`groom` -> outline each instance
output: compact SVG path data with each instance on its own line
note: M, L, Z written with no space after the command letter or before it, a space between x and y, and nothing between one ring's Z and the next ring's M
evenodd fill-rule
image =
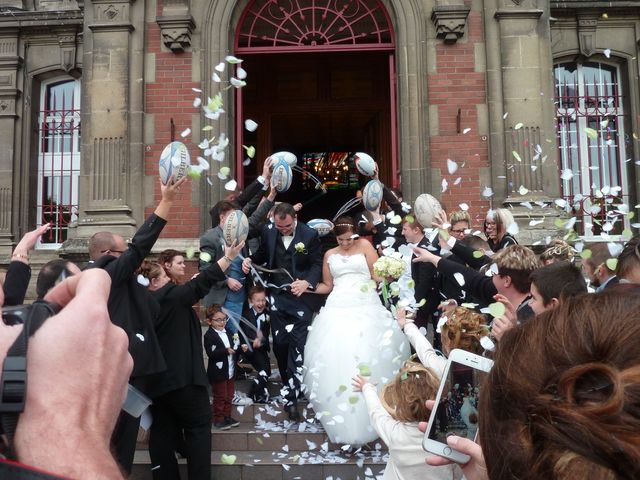
M303 354L307 336L313 313L309 296L322 277L322 256L321 245L317 232L303 223L297 221L296 212L291 204L281 203L274 209L274 223L269 223L263 227L261 243L257 252L243 261L243 271L248 275L252 261L259 265L266 264L267 269L278 270L270 275L270 283L279 287L272 287L270 291L273 300L270 314L274 351L283 383L283 394L290 420L295 421L301 420L297 408L297 398L299 394L302 376Z

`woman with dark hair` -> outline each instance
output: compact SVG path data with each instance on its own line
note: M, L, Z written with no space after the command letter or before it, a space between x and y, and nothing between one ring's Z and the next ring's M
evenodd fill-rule
M177 284L181 283L181 280L185 273L186 267L184 257L181 251L171 249L166 249L159 254L158 262L163 268L165 272L172 282Z
M307 397L317 412L332 412L328 415L318 416L332 442L344 443L354 446L361 445L377 438L377 434L371 426L366 405L362 401L353 403L346 392L353 376L359 371L363 375L370 375L383 383L392 378L409 354L409 345L390 313L383 306L378 296L374 280L373 265L378 256L370 242L358 237L354 220L349 217L340 217L336 220L334 231L339 246L327 251L323 260L323 281L316 286L316 293L329 293L326 303L312 323L307 339L304 356L304 383Z
M182 429L185 440L189 479L210 479L211 427L211 411L207 389L209 383L204 366L201 324L192 306L207 294L213 283L224 278L224 272L244 246L244 242L224 249L224 256L201 272L198 276L181 285L174 283L160 263L145 261L140 271L149 281L149 289L162 308L156 324L156 334L167 365L167 370L159 376L147 393L154 399L151 408L153 422L150 431L149 449L154 479L168 479L179 478L178 467L175 456L176 444Z
M467 480L516 478L522 480L547 479L570 480L577 479L604 480L640 478L640 345L637 340L640 336L640 297L637 293L611 289L600 293L568 298L556 308L541 315L504 335L494 357L495 363L486 380L485 391L491 393L480 398L479 411L479 434L481 447L470 440L453 437L448 438L449 445L473 457L463 468ZM430 465L441 465L446 461L439 457L430 457Z

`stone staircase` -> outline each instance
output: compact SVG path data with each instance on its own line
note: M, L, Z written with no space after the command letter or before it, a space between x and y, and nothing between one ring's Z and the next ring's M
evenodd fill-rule
M357 450L331 443L321 424L314 419L315 413L304 403L299 403L299 409L305 421L298 423L290 422L281 404L273 402L269 404L256 404L245 407L235 405L232 416L241 422L239 427L222 431L212 428L212 450L211 455L212 479L221 480L368 480L380 478L385 467L388 455L386 446L379 440ZM133 472L129 478L133 480L151 479L150 462L145 435L141 435L135 456ZM236 389L248 392L250 380L236 381ZM179 459L182 479L187 479L186 460ZM278 384L272 382L268 390L277 392Z

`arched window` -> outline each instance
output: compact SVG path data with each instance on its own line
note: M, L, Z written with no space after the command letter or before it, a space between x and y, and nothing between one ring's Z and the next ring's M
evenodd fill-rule
M342 50L356 50L360 48L385 50L394 48L394 36L390 20L386 10L379 0L332 0L321 2L314 0L252 0L246 8L240 21L236 41L236 53L268 51L290 51L299 52L307 50L319 51Z
M625 115L619 70L616 66L598 62L583 62L557 63L554 68L555 82L557 128L561 174L562 196L569 202L578 218L577 227L579 233L588 237L606 233L611 235L620 234L628 222L628 218L621 213L621 204L628 204L627 178L625 164L625 136L624 119Z
M56 248L67 239L69 225L77 221L78 205L78 179L80 171L80 135L81 131L80 114L80 80L57 79L43 83L41 87L40 110L38 114L39 134L38 161L37 226L52 222L53 227L48 234L44 235L38 246L42 248Z

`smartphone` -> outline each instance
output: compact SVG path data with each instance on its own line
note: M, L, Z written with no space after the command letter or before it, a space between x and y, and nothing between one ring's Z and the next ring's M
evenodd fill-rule
M448 436L454 435L471 439L475 439L478 429L478 403L484 378L493 365L493 360L459 349L455 349L450 352L435 401L435 406L431 413L423 441L424 450L462 464L470 460L469 456L449 447L446 440Z

